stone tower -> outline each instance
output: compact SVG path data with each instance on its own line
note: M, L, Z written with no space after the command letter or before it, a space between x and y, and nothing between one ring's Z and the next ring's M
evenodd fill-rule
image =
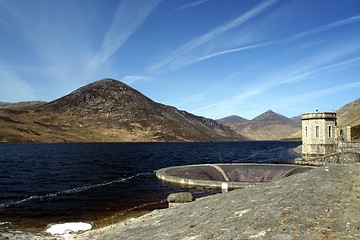
M326 155L337 151L336 121L336 113L330 112L317 112L315 113L307 113L302 115L302 155L303 159L309 159Z

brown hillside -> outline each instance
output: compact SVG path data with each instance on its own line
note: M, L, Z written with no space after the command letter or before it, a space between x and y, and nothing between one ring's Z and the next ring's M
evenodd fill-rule
M233 123L236 124L240 124L249 122L250 121L246 119L239 116L233 115L231 116L230 116L220 119L216 120L220 123L225 124L229 124Z
M352 127L351 132L352 130L352 139L355 140L360 140L360 98L356 99L356 100L349 103L345 105L336 111L337 115L337 121L339 126L346 126L348 125Z
M342 107L336 111L337 115L337 121L339 126L347 126L345 125L355 126L360 125L360 98L358 98L358 99L347 104Z
M197 116L177 109L173 107L157 103L123 83L112 79L105 79L90 84L78 89L66 96L33 109L21 110L4 109L0 111L0 122L2 126L0 133L0 142L123 142L146 141L223 141L244 139L229 128L213 120Z
M223 123L230 127L239 134L253 140L278 140L283 139L295 133L301 129L301 125L294 121L270 110L256 117L250 121L243 121L238 123L230 122L225 122Z

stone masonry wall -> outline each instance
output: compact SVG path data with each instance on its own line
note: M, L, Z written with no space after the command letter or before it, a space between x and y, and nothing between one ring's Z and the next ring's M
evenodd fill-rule
M350 152L348 151L355 152L360 152L360 141L356 141L346 142L339 141L338 146L338 151L341 152Z
M295 160L296 165L297 164L306 165L311 165L320 166L325 165L331 163L341 164L354 163L360 163L360 153L351 151L352 152L339 152L327 155L322 157L309 159L299 159Z

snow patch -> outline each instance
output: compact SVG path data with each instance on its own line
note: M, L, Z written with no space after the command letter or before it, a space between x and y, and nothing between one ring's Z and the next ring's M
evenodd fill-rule
M52 235L63 235L73 233L80 231L90 230L92 227L92 225L88 223L80 222L68 222L70 223L55 224L50 226L46 231L48 233Z

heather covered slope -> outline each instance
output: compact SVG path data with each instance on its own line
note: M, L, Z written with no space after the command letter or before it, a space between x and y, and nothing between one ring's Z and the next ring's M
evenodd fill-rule
M360 98L357 99L347 104L340 108L336 111L337 115L337 117L338 125L343 126L348 125L355 126L360 125Z
M233 116L229 116L221 119L216 120L220 123L229 125L232 124L238 124L236 125L240 124L247 123L250 121L246 119L236 115L231 115Z
M336 111L338 120L338 125L340 126L344 126L348 125L352 127L352 138L355 140L360 140L360 98L357 99L345 105Z
M0 114L0 123L4 126L0 131L0 142L114 142L171 141L224 141L245 139L227 127L207 118L200 117L177 109L173 107L157 103L122 82L111 79L104 79L90 84L76 90L68 95L48 103L42 104L38 107L25 109L1 109Z

